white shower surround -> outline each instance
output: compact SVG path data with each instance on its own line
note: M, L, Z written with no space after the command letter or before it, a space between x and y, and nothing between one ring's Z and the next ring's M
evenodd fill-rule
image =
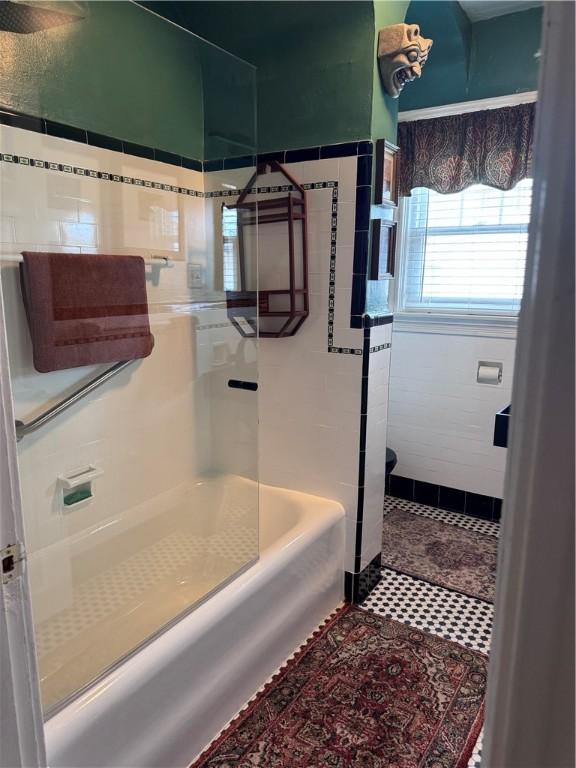
M84 693L45 724L49 768L175 768L187 766L219 732L278 667L343 599L344 511L339 503L302 493L260 485L260 530L261 552L260 561Z

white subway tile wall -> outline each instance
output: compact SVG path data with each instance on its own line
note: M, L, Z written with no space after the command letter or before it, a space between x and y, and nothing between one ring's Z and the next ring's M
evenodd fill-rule
M368 385L368 396L366 442L365 481L362 538L361 571L381 552L381 548L384 496L385 462L387 438L388 406L388 389L391 349L387 348L370 354ZM370 346L392 343L392 324L372 327L370 337Z
M307 191L309 217L310 315L294 337L261 340L259 345L260 479L265 483L308 492L340 501L347 511L345 570L354 571L358 494L358 467L360 435L362 356L352 354L329 354L327 338L330 262L330 237L333 202L331 188ZM288 163L288 171L301 183L338 181L337 239L334 320L334 346L362 349L363 330L350 328L350 320L357 157Z
M169 190L135 184L100 182L86 176L2 163L2 253L39 249L171 256L174 267L151 273L147 285L156 346L152 357L129 369L82 407L21 444L20 461L32 548L39 550L122 517L122 512L174 492L192 477L211 469L257 477L253 451L256 423L252 410L256 401L241 390L227 391L226 384L232 362L236 378L256 378L256 342L242 339L228 322L225 307L198 309L194 302L211 295L221 251L221 205L228 199L232 202L251 177L253 168L218 171L207 174L3 126L0 131L1 151L139 179L153 179L171 187L185 187L232 197L191 197ZM338 182L337 207L330 187L307 191L309 218L310 315L296 336L259 342L259 475L263 483L301 490L341 501L346 510L348 532L345 569L355 571L362 394L362 355L328 353L328 329L331 227L337 213L336 269L334 295L334 346L362 350L363 329L350 329L357 157L289 163L288 171L301 183ZM377 555L384 485L389 349L371 355L361 566ZM11 264L2 268L9 326L15 401L18 415L25 418L91 372L84 369L44 375L40 381L30 364L30 346L17 283L17 268ZM92 503L74 515L62 515L55 486L57 474L91 462L105 468ZM371 345L390 342L390 325L372 329ZM203 408L210 389L211 408ZM43 584L61 584L56 576Z
M396 451L398 458L395 474L417 480L502 498L506 449L493 446L494 417L499 410L510 404L514 365L515 339L428 333L407 332L394 328L390 380L390 397L388 431L388 445ZM503 379L500 385L477 384L476 380L477 366L480 359L503 362Z
M207 513L193 486L207 476L235 474L257 479L257 401L254 393L228 388L228 378L256 379L256 341L242 338L228 320L221 293L214 294L215 258L211 201L175 191L173 187L204 191L203 173L2 125L0 129L0 152L9 157L0 163L0 258L31 250L170 256L171 268L146 267L151 330L156 342L151 356L134 364L39 431L29 435L17 444L35 622L47 627L58 612L75 609L82 558L75 557L84 546L110 542L110 568L116 555L113 543L118 534L180 507L191 523ZM41 374L33 369L30 339L20 293L18 264L0 260L15 412L25 422L70 392L101 368L81 368ZM92 463L104 472L95 482L93 498L75 508L65 509L59 477ZM42 673L55 681L51 689L46 688L45 704L50 705L82 683L82 673L76 670L65 683L56 679L59 662L54 656ZM71 171L10 161L10 155L67 165ZM199 535L209 535L208 527L222 525L229 503L225 500ZM117 182L95 178L90 169L131 179ZM257 523L257 495L254 491L250 512ZM236 173L245 184L251 174L250 168ZM182 591L175 613L188 606ZM156 181L161 188L137 183L137 179ZM219 579L215 572L207 589ZM232 570L240 567L228 558Z

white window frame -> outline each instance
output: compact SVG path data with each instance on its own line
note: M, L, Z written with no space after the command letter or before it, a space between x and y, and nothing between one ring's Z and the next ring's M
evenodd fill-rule
M405 289L405 267L404 248L406 240L406 231L405 198L400 198L398 228L396 243L396 263L398 267L397 279L393 281L391 296L395 310L394 315L395 327L402 331L437 333L448 332L452 334L489 336L505 338L515 338L518 319L517 315L503 314L496 311L484 311L480 314L465 314L456 310L403 310L400 301ZM536 101L537 91L525 93L429 108L404 112L399 114L399 122L434 118L488 109L493 109Z

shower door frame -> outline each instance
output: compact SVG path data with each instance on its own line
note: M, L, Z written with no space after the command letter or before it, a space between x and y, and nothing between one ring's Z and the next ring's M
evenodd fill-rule
M27 575L24 542L24 529L17 460L15 425L12 392L9 371L3 299L0 284L0 550L12 545L18 548L11 578L3 578L0 582L0 653L2 716L0 720L0 762L10 758L11 768L46 768L45 740L34 639L30 588Z

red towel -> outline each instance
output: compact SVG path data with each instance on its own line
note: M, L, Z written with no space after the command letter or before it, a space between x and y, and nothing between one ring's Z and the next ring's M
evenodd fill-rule
M101 363L108 363L147 357L152 351L154 339L150 331L146 290L144 260L138 256L117 256L113 255L24 252L20 272L22 293L32 339L34 367L41 372Z

